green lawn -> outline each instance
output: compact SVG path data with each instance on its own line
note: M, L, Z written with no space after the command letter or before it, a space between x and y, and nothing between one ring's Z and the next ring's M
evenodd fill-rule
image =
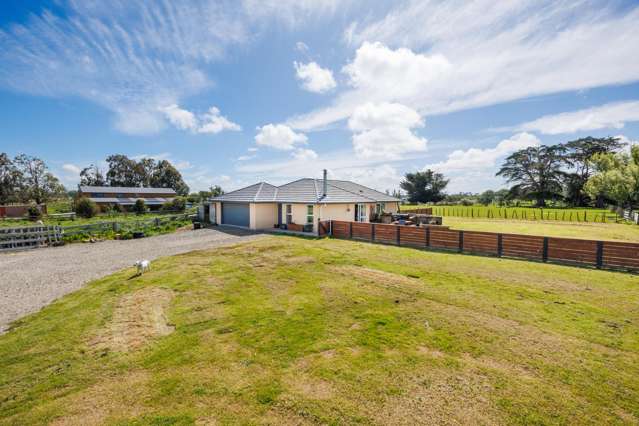
M131 268L97 281L20 321L0 341L0 424L316 424L415 424L419 423L504 424L617 424L639 422L639 277L633 275L544 264L430 252L348 241L271 236L251 243L155 260L152 271L136 278Z
M585 239L594 240L607 240L633 242L639 242L639 226L634 224L616 223L596 223L588 222L584 223L553 221L537 221L486 219L477 219L457 217L443 217L443 225L450 226L452 229L522 234Z
M399 208L403 210L418 208L433 208L433 215L448 217L480 218L493 219L536 220L578 222L599 222L614 223L620 219L615 213L605 209L589 208L544 208L544 209L529 207L500 207L493 205L488 206L480 205L467 206L457 205L450 206L412 205L403 205Z

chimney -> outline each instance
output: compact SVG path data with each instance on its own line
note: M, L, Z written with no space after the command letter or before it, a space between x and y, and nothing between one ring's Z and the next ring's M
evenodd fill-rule
M322 198L325 198L327 194L327 171L325 168L323 171L323 191Z

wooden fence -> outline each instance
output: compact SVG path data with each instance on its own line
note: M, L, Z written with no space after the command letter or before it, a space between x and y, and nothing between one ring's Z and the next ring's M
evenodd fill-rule
M639 271L639 244L633 243L588 240L486 232L454 230L445 226L429 225L421 227L339 221L322 221L319 225L319 236L327 236L426 249L445 250L464 253L521 259L612 269Z
M59 226L50 226L39 225L35 226L15 228L0 228L0 252L5 251L9 251L30 249L58 243L62 241L62 228Z

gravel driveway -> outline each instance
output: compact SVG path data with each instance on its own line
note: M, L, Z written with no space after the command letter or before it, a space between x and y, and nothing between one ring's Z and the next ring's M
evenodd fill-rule
M239 242L261 237L246 231L236 229L216 228L214 229L190 230L135 240L117 241L113 240L90 244L72 244L60 247L37 249L19 252L0 254L0 333L6 330L9 323L23 316L36 311L62 296L80 288L87 282L131 266L137 259L150 259Z

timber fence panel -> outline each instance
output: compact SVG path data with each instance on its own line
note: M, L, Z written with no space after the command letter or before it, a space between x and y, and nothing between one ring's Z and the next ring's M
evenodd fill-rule
M447 227L435 225L421 226L410 226L339 221L327 221L327 229L331 229L330 235L341 238L362 240L425 249L440 249L459 252L512 258L611 269L639 271L639 244L631 243L563 238L513 234L452 230Z

